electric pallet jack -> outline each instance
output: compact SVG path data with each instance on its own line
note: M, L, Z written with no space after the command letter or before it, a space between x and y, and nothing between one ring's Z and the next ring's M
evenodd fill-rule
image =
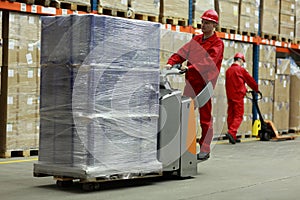
M213 94L213 87L210 81L203 90L193 99L182 95L182 91L172 88L170 83L167 77L170 75L179 75L187 72L180 70L181 65L175 65L170 69L161 70L160 79L160 100L159 98L160 106L159 121L158 144L158 150L157 155L158 159L163 165L163 173L167 174L176 172L176 175L183 177L189 177L197 174L197 163L201 161L197 161L196 142L196 126L195 109L200 108L206 104Z
M257 137L258 138L262 141L278 140L293 140L297 137L293 135L285 135L279 134L279 133L274 124L271 120L265 120L262 115L258 105L258 100L262 100L262 93L253 91L247 91L247 93L246 97L251 100L256 109L259 116L259 119L255 120L253 124L252 135Z

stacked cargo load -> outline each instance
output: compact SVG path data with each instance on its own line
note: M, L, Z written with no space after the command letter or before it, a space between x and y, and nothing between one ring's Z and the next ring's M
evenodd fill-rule
M219 12L218 10L219 16L219 27L220 31L229 33L237 33L239 26L239 14L240 16L239 7L239 0L220 0L219 2L218 0Z
M169 24L176 25L187 26L188 25L189 13L189 1L185 0L161 0L160 3L160 22L162 22L164 24Z
M41 69L41 106L40 113L41 119L39 161L34 167L34 172L36 176L43 174L57 176L66 176L85 179L96 178L110 179L111 176L126 177L151 173L161 173L162 165L157 159L157 140L159 104L159 69L160 25L157 23L106 16L88 15L72 15L56 17L42 17Z
M128 0L99 0L98 3L98 13L100 14L104 14L114 16L127 17L128 5Z
M276 0L261 0L260 3L261 8L260 11L260 20L261 32L261 36L266 39L270 39L277 40L279 35L279 15L280 1Z
M130 14L129 15L130 18L137 19L142 19L142 20L158 22L159 21L160 5L160 1L158 0L128 0L129 10Z
M239 31L242 35L255 36L258 34L259 22L259 3L256 1L258 0L248 0L244 1L240 1L240 6L239 25Z
M4 54L7 55L1 69L1 78L3 85L1 85L1 111L6 115L1 117L0 150L0 157L10 157L14 154L29 156L32 151L37 151L39 143L38 133L39 129L39 93L40 71L39 57L40 29L40 25L39 16L28 14L9 12L11 13L6 13L5 18L3 18L3 25L5 22L5 38L8 38L8 46L4 46L3 49ZM22 23L22 27L18 25Z
M295 8L295 0L281 0L280 3L280 19L279 30L280 40L287 42L294 42L295 32Z
M300 44L300 1L295 1L295 11L296 9L295 14L295 42L298 44Z
M276 67L276 71L274 87L274 98L273 117L273 121L276 126L277 130L283 132L287 132L289 128L289 117L281 117L284 116L289 116L290 108L290 60L288 59L277 58Z

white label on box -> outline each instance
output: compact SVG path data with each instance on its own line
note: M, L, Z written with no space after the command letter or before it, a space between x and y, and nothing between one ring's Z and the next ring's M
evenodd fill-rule
M12 96L8 96L7 99L7 104L12 105L13 103L13 97Z
M270 69L270 76L274 75L273 74L273 69Z
M34 74L33 70L28 70L27 77L29 78L33 78L33 74Z
M15 44L14 40L11 40L10 38L9 43L9 49L12 50L14 49Z
M14 77L14 70L10 69L8 71L8 77Z
M295 9L295 5L293 4L291 4L291 9ZM297 1L298 0L296 0L296 1Z
M15 15L14 14L10 14L9 16L9 20L10 22L14 22L15 20Z
M250 28L250 23L248 22L245 23L245 28Z
M238 6L233 6L233 12L234 16L238 16L238 12L239 14L238 10Z
M286 88L287 86L287 81L285 79L283 82L283 87Z
M29 54L26 54L27 63L30 64L34 63L33 62L31 53L27 53Z
M29 44L28 45L28 51L33 51L34 49L34 45L35 44L31 43Z
M30 23L28 24L34 24L34 20L35 21L33 16L29 16L28 22Z
M293 23L294 21L294 16L291 16L290 19Z
M8 132L12 132L13 130L13 125L11 124L7 124L6 127L6 131Z
M251 11L250 7L246 7L246 13L251 13Z
M127 0L121 0L121 4L126 5L127 5Z
M32 105L33 103L33 98L27 98L27 105Z

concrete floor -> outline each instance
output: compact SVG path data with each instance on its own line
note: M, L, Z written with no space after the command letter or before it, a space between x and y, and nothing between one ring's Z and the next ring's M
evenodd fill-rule
M111 199L116 200L181 200L236 200L295 200L300 198L300 137L294 140L277 142L243 141L241 144L231 145L227 141L219 143L214 146L209 160L198 164L198 175L189 179L179 180L174 178L166 180L161 178L142 180L136 182L128 181L114 182L106 183L101 185L101 190L90 192L84 192L78 183L63 189L56 186L55 182L52 177L37 178L32 175L33 167L33 163L38 161L36 157L4 159L0 159L0 200L19 200L24 199L37 200L41 200L45 199L50 200L103 200L107 200Z

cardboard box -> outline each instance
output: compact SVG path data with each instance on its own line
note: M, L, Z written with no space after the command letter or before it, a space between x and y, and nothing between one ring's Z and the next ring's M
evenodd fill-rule
M129 4L131 9L132 9L134 13L147 14L157 16L159 16L160 10L160 1L158 0L128 0L128 4Z
M161 0L160 3L160 14L162 17L166 17L183 19L188 20L189 18L189 1L185 0Z
M201 17L205 11L211 9L215 9L215 1L213 0L193 0L193 14L192 12L193 23L200 24L202 20Z
M289 75L290 73L290 60L288 59L277 58L276 73L276 74L280 74Z
M219 2L219 26L222 28L237 30L238 30L239 24L239 3L235 1L231 1L221 0Z
M291 75L290 78L290 111L289 120L290 118L289 124L289 128L298 131L300 130L300 93L299 89L300 81L300 77L298 77L295 75Z
M274 102L289 102L290 94L290 76L288 75L277 75L275 76L274 93Z

